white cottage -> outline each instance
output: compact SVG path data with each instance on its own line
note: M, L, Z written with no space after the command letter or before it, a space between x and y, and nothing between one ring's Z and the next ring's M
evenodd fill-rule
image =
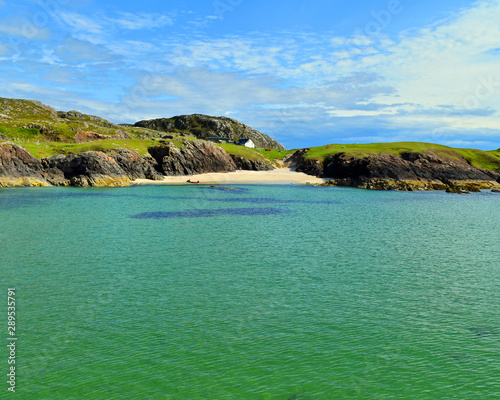
M241 145L250 148L255 148L255 145L251 139L241 139L236 143L239 145Z

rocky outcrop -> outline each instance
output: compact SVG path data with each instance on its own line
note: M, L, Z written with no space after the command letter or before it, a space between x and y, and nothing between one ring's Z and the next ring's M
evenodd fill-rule
M258 148L267 148L271 149L286 150L283 146L275 140L268 136L234 119L223 117L215 117L198 114L191 115L183 115L170 118L164 118L149 120L138 121L134 126L142 127L158 131L180 133L188 134L201 139L207 139L210 137L223 137L235 140L246 138L251 139Z
M121 168L113 157L102 152L85 152L78 155L73 155L65 156L57 155L43 160L47 167L62 171L65 179L70 185L83 187L92 186L125 186L130 184L130 179L123 169Z
M303 148L305 149L300 149L288 156L284 159L285 165L286 165L294 169L298 172L302 172L311 175L320 177L324 177L324 168L323 163L319 160L308 158L306 158L306 154L311 149L307 148Z
M25 149L21 146L8 144L0 144L0 187L19 186L49 186L46 173L43 165L41 161L33 156Z
M110 155L117 163L129 178L133 180L138 179L160 180L164 178L159 171L159 167L157 161L151 157L142 157L136 152L124 149L120 149L118 152L110 154Z
M275 168L263 160L257 159L254 160L250 159L246 159L242 157L231 155L231 157L236 165L237 169L255 171L267 171L272 170Z
M74 141L78 143L82 143L92 141L110 139L131 139L130 135L122 130L118 130L115 135L106 135L91 131L78 131L74 137Z
M224 149L209 142L203 141L197 141L185 140L179 148L173 142L168 142L162 145L150 147L148 151L158 164L162 173L168 176L197 174L211 172L224 172L235 171L237 167L230 155L225 152Z
M83 187L92 186L104 187L111 186L125 186L130 185L131 181L138 178L153 179L162 179L162 175L156 170L158 164L152 157L143 157L132 151L121 149L114 153L94 152L85 152L78 155L57 155L40 160L34 157L21 146L0 144L0 187L19 186L79 186Z
M378 154L362 157L354 157L341 152L326 158L323 162L306 158L307 148L295 154L293 160L296 166L296 170L317 176L332 178L326 185L345 186L382 190L447 190L451 192L467 192L500 187L500 173L475 167L471 165L457 153L451 154L445 157L432 151L421 153L407 152L399 155L389 154Z

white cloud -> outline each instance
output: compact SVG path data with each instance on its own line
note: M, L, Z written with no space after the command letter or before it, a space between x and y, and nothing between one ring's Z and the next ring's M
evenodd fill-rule
M386 103L406 101L411 101L429 107L445 104L465 107L469 104L478 104L476 106L500 108L500 74L498 70L500 55L497 51L500 47L500 1L484 1L435 27L423 29L416 34L403 36L398 43L383 50L389 54L364 58L361 67L376 71L385 76L388 83L396 87L398 95L378 99ZM494 82L490 85L485 85L484 81Z

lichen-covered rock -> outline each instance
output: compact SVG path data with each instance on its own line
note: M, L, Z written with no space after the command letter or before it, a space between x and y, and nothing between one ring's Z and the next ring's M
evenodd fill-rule
M140 121L134 125L138 127L142 127L164 132L178 132L192 135L200 139L207 139L210 137L224 137L234 141L243 138L248 138L252 140L257 147L262 148L285 150L283 146L275 140L268 136L234 119L223 117L215 117L198 114L192 115L183 115L170 118L161 118L157 119Z

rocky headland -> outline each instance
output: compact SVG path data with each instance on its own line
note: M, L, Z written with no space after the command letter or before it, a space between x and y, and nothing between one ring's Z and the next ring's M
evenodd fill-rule
M341 152L331 155L322 160L307 157L308 149L302 149L293 154L289 159L289 163L294 165L297 171L321 177L331 178L324 186L344 186L380 190L401 190L408 191L431 190L443 190L456 193L470 192L500 187L500 172L476 167L472 165L458 153L450 151L445 153L432 151L416 152L403 152L399 154L375 154L358 157Z

